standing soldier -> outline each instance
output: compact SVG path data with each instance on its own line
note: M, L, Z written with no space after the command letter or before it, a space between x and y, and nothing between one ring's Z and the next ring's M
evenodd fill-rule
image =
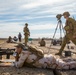
M19 31L18 38L19 42L21 42L21 40L22 36L20 32Z
M28 39L30 35L30 32L28 28L28 24L26 23L25 22L25 26L23 30L24 31L25 41L25 46L27 46Z
M69 12L64 12L63 15L66 20L65 27L64 28L66 32L66 34L64 38L60 49L58 53L54 54L57 55L62 55L62 51L63 51L68 41L71 40L76 46L76 21L72 18L68 17L70 16Z

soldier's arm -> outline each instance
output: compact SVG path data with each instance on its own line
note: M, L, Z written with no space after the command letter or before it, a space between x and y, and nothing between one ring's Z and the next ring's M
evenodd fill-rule
M22 67L25 61L28 57L30 53L31 52L26 51L24 52L22 52L20 57L19 60L14 63L14 66L18 68Z
M74 29L74 25L72 20L68 20L68 25L67 25L63 28L67 31L71 31L72 33Z
M69 26L65 26L64 28L67 32L69 30Z
M74 20L72 18L70 21L69 19L69 24L70 30L72 30L73 32L74 28Z
M30 37L30 32L28 28L28 33Z
M25 32L25 28L24 26L23 32Z
M15 57L15 61L18 61L19 59L19 55L18 53Z

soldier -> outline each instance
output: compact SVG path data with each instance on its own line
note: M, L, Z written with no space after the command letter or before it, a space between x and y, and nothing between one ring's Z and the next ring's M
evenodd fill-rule
M43 38L42 38L40 42L39 41L40 46L45 46L46 44L46 43Z
M7 41L7 43L12 43L12 37L10 35Z
M13 54L15 57L15 61L18 61L19 59L20 54L23 50L24 49L24 45L20 43L16 46L15 45L16 49L16 50L14 54Z
M28 28L28 24L26 22L25 25L23 32L24 30L25 42L25 46L27 46L28 39L30 35L30 32Z
M21 42L21 40L22 36L20 32L19 31L18 38L19 42Z
M34 68L33 63L35 63L35 61L39 60L39 59L43 58L43 51L39 49L37 50L35 49L36 48L31 46L28 48L28 50L24 50L25 49L25 46L23 44L20 43L20 44L18 44L17 46L15 46L16 47L16 50L15 53L13 55L15 57L15 65L16 67L22 67L23 65L25 66L26 65L26 66L29 66L32 67L33 66ZM27 57L28 57L28 60ZM31 49L31 50L30 50ZM27 59L27 60L26 59ZM26 61L26 62L25 62Z
M70 60L70 61L69 63L69 59L65 59L63 62L63 60L58 58L58 60L54 55L50 54L44 54L44 57L40 58L37 58L39 57L35 54L30 52L29 50L25 51L22 49L24 49L24 45L20 44L19 43L16 47L16 55L14 55L15 57L15 61L13 65L14 66L18 68L25 66L30 67L44 68L57 69L62 69L60 70L65 69L76 69L76 61L74 60ZM67 62L66 63L66 61L67 61Z
M76 21L72 18L68 17L70 16L69 12L64 12L63 15L66 20L65 27L64 28L66 32L66 34L64 38L60 49L58 53L55 54L58 55L62 55L62 51L63 51L68 41L72 40L71 41L76 45Z
M17 42L18 39L15 35L13 39L15 43L16 42Z

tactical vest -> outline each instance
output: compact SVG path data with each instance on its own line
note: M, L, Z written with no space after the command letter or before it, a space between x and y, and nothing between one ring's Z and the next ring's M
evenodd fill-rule
M24 26L24 30L22 31L24 31L24 35L28 35L27 34L29 35L29 29L25 27Z

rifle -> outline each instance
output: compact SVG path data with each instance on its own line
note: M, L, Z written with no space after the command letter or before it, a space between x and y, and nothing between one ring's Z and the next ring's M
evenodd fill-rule
M2 55L6 55L6 59L10 59L10 55L14 55L13 54L15 50L14 48L12 49L8 49L10 48L4 49L0 48L0 56L2 60Z

